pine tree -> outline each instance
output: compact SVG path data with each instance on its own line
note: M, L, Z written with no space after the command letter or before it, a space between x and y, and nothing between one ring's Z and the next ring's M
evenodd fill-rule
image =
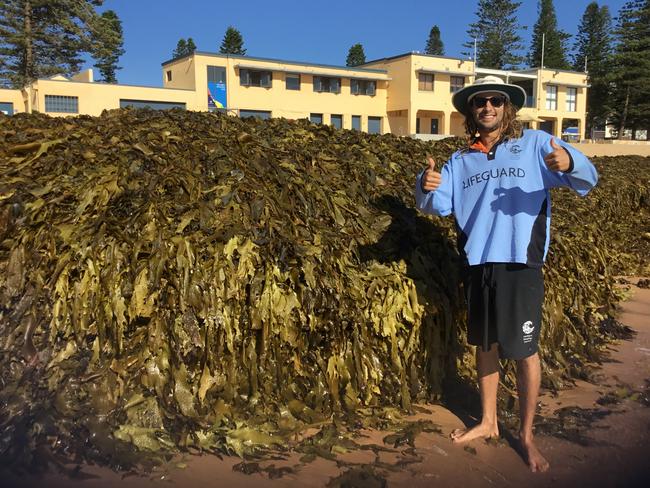
M425 50L425 54L434 55L444 55L444 47L443 43L441 39L440 31L437 25L434 25L431 29L429 35L426 45Z
M179 58L185 56L187 51L187 41L183 38L181 38L178 42L176 48L173 53L172 56L173 59Z
M40 77L49 76L60 73L68 75L78 72L83 62L82 55L90 51L93 44L93 30L98 14L94 8L103 4L103 0L3 0L0 5L0 84L19 88Z
M196 45L191 37L186 40L182 38L178 41L177 46L172 55L173 59L183 57L192 54L196 49Z
M557 28L557 20L553 0L539 0L538 7L538 19L534 26L531 47L527 59L529 67L542 67L542 44L544 48L543 62L545 67L556 69L569 69L570 66L565 56L567 50L566 45L570 35L562 31Z
M362 44L358 43L350 47L347 57L346 62L346 66L351 67L358 66L364 64L366 61L365 53Z
M618 128L618 137L622 138L624 130L628 128L634 130L640 128L650 129L650 84L646 82L650 77L650 0L629 0L619 11L618 22L616 30L617 43L612 63L612 74L611 78L613 86L612 104L609 108Z
M230 25L227 29L222 42L219 52L223 54L232 54L245 55L247 50L243 48L243 39L241 33L237 29Z
M469 56L473 51L475 38L477 43L477 60L478 66L486 68L503 69L515 67L523 61L523 57L517 54L523 47L521 43L522 39L517 32L521 29L517 22L517 10L522 3L509 0L479 0L476 13L477 21L470 25L467 34L471 40L462 45L471 50L462 53Z
M123 33L121 21L115 12L111 10L107 10L98 17L94 29L94 45L92 51L93 57L96 61L94 65L99 71L102 77L102 81L108 83L117 83L116 71L122 68L117 65L120 56L124 55L123 42Z
M608 79L611 67L612 43L612 22L608 6L599 7L595 1L587 6L583 15L574 46L575 52L573 63L573 70L580 71L587 70L590 84L587 93L586 133L590 134L592 128L602 126L605 122L608 110L606 104L610 94L610 88Z

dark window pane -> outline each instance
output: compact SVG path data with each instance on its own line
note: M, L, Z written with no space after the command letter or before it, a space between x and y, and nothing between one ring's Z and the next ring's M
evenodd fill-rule
M6 115L13 115L13 103L7 102L0 102L0 112L4 113Z
M261 119L267 119L271 118L271 112L269 111L265 111L245 110L243 109L239 111L239 114L241 118L251 117L255 117Z
M322 124L323 122L323 114L319 114L314 113L310 114L310 121L315 124Z
M135 108L147 108L157 110L168 110L172 109L177 108L185 110L186 108L185 103L179 102L168 102L160 101L142 100L124 99L120 99L120 108L132 107Z
M300 75L291 75L287 74L286 77L286 89L289 90L300 90Z
M353 115L352 118L352 129L360 131L361 129L361 116L355 115Z
M458 91L464 87L465 82L465 78L462 76L451 76L450 79L450 93L454 93Z
M207 68L208 78L208 82L219 83L226 83L226 71L224 67L208 66Z
M71 96L45 95L45 112L66 113L78 113L78 97Z
M342 115L340 114L332 114L331 117L331 125L337 129L341 129L342 127Z
M368 132L371 134L380 134L381 132L381 117L368 117Z

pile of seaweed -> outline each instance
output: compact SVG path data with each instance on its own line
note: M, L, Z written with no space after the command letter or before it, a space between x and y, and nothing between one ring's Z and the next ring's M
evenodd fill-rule
M180 448L239 454L281 445L307 427L341 420L360 426L384 408L411 409L412 402L439 399L446 376L470 376L474 366L464 344L464 310L453 221L422 216L414 210L413 183L428 154L443 162L463 141L451 139L432 144L388 135L379 136L280 119L265 121L182 111L119 110L92 117L56 119L36 114L0 118L0 454L3 461L39 469L57 456L103 463L125 469L143 461L142 452L170 452ZM613 312L618 297L612 273L647 265L648 245L636 225L648 221L648 160L609 158L596 161L602 177L600 186L585 200L561 190L554 195L554 244L549 256L542 355L547 381L556 388L583 372L603 348L610 331L600 323Z

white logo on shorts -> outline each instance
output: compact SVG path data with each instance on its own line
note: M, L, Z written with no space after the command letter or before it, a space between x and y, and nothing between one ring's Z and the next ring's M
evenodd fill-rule
M532 321L527 321L523 324L522 328L523 332L528 335L532 333L534 329L534 326L532 325Z
M524 333L523 340L524 343L528 343L532 341L532 332L534 331L534 327L532 321L527 321L522 325L522 329Z

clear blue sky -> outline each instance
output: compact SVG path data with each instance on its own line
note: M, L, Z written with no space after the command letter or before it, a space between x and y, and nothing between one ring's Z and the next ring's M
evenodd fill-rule
M247 55L343 66L350 46L358 42L363 44L367 60L391 56L424 49L432 25L439 25L446 56L460 57L469 24L474 21L477 2L473 0L362 0L340 1L228 0L105 0L103 9L115 10L123 23L125 53L120 60L121 69L117 74L119 83L162 87L162 62L170 59L179 39L193 37L199 51L217 52L227 27L231 24L242 32ZM575 35L585 9L591 0L554 0L559 27L570 34ZM524 0L519 10L520 24L528 29L521 32L527 52L537 14L537 0ZM626 0L597 0L599 5L607 5L614 18Z

